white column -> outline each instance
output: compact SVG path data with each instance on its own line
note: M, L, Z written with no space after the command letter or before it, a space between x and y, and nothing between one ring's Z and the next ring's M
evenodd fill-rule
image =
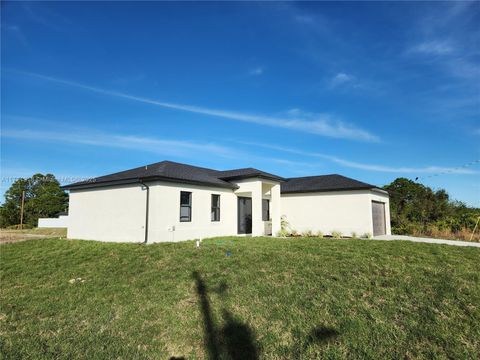
M252 185L252 236L264 236L264 225L262 219L262 181L255 181Z
M281 230L281 203L280 184L272 186L271 191L270 210L270 214L272 221L272 236L276 236L277 232Z

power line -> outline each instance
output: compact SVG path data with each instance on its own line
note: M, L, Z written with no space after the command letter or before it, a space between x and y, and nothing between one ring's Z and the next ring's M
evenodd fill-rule
M458 170L466 168L480 163L480 159L479 159L472 161L463 165L447 170L442 172L436 173L426 176L417 176L414 181L418 181L420 179L426 179L452 173Z

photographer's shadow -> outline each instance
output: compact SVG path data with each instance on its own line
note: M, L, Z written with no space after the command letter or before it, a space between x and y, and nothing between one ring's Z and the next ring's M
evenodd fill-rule
M222 359L230 359L234 360L239 359L254 360L259 358L259 352L253 331L247 324L237 320L233 314L224 308L222 314L224 323L221 328L217 328L213 320L212 315L211 308L207 293L207 288L200 274L195 270L192 275L196 283L196 289L199 300L203 318L204 336L209 359L213 360ZM218 288L217 292L223 297L229 287L223 282Z

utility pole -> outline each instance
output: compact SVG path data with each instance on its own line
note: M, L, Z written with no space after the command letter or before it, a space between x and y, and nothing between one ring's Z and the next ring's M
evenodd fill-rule
M25 195L25 191L22 191L21 207L20 222L20 231L23 227L23 219L24 205Z
M480 220L480 215L477 219L476 223L470 238L470 241L474 240L473 239L474 234L477 228L478 224Z

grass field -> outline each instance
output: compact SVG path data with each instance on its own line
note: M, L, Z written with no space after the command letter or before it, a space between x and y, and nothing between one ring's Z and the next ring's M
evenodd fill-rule
M193 242L151 245L119 244L52 239L1 245L1 309L0 314L1 354L4 359L66 358L71 359L144 359L193 358L224 359L362 358L381 359L450 358L480 358L480 249L404 242L388 242L360 240L244 238L224 238L204 241L200 249L196 249Z

